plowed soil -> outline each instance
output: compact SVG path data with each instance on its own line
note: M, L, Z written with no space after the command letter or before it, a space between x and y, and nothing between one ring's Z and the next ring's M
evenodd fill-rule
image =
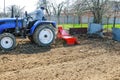
M110 38L106 38L102 39L98 38L87 38L79 37L80 44L79 45L71 46L64 46L61 44L57 44L57 42L53 44L49 47L40 47L35 44L32 43L27 39L24 40L20 39L17 40L17 46L14 50L6 52L7 51L0 50L0 80L120 80L120 43L116 41L114 41Z

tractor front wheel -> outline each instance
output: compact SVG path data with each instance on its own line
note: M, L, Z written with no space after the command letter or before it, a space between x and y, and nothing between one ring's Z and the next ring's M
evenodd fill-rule
M34 33L33 38L36 44L38 44L40 46L48 46L54 41L55 37L55 33L54 28L50 25L41 25L37 27Z
M13 34L8 33L4 33L0 35L0 45L1 49L6 50L11 50L15 48L16 46L16 40Z

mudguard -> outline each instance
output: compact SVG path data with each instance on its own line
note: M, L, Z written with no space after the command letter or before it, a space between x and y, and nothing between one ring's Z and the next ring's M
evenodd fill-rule
M37 25L48 24L52 24L55 29L56 27L56 22L54 21L44 21L38 20L40 21L36 21L34 25L31 27L30 31L30 35L32 35L37 27L39 26Z

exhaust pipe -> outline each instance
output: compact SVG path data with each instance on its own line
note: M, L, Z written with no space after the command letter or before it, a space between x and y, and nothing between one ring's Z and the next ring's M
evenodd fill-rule
M16 24L15 33L18 34L20 33L20 30L18 26L18 17L20 16L15 16L16 18Z

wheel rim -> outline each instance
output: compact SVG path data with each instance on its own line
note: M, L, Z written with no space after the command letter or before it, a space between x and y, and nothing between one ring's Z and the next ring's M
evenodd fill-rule
M42 30L41 30L39 34L39 38L40 42L44 44L48 44L52 41L54 37L53 33L50 29L46 28Z
M5 37L1 39L1 45L2 47L7 49L12 47L13 45L13 40L9 37Z

